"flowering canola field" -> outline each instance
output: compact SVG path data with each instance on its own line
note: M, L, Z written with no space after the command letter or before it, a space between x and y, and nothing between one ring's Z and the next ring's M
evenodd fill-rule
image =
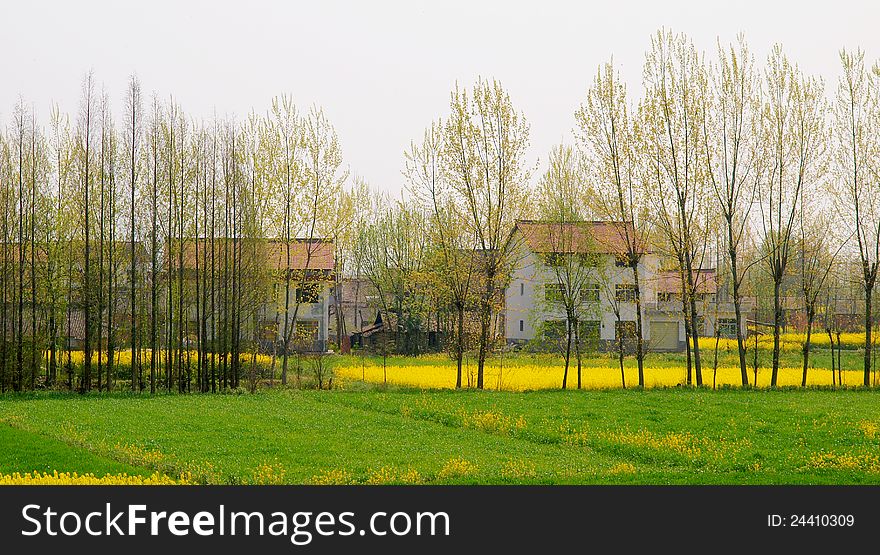
M453 362L436 357L436 362L427 364L407 364L405 360L390 362L385 370L382 365L369 361L362 363L352 357L334 368L338 380L362 380L373 383L386 383L425 389L451 389L455 387L456 368ZM564 371L563 364L506 362L502 366L495 359L485 366L484 388L511 391L560 389ZM591 366L582 367L582 387L586 389L616 389L622 386L619 366ZM671 387L686 384L686 367L661 367L645 366L644 371L646 388ZM739 386L741 382L739 367L725 366L717 368L716 386ZM784 367L779 369L778 386L800 386L802 375L801 367ZM808 370L808 386L832 386L832 375L829 369L816 368ZM863 378L862 371L844 370L842 383L858 386ZM463 372L462 385L476 384L476 365L471 363ZM770 387L771 369L765 367L758 370L758 387ZM626 367L625 374L627 388L638 384L638 369ZM568 388L577 388L577 368L574 364L569 368ZM703 384L711 386L713 378L712 366L703 366ZM749 382L753 382L755 373L749 368Z

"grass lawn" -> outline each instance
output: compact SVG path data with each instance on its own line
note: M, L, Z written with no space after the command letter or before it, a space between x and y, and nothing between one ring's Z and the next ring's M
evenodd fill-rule
M267 391L250 395L171 395L134 397L123 395L41 395L0 397L0 470L4 472L42 470L116 473L158 470L172 476L188 472L195 480L222 483L707 483L880 483L880 420L876 408L880 398L874 391L657 389L644 391L576 391L508 392L388 390L363 385L359 391Z
M152 472L145 468L123 463L68 444L62 441L13 427L6 424L0 424L0 474L6 474L31 472L50 473L54 471L84 474L89 473L99 476L125 473L131 475L149 476Z

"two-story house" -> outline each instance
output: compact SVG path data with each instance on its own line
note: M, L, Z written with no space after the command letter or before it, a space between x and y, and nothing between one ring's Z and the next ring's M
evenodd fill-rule
M565 279L571 279L570 270L560 271L559 261L570 264L571 256L581 256L588 270L579 270L577 309L582 341L589 346L593 342L601 349L615 348L619 337L629 342L635 337L637 312L634 276L627 245L635 245L639 281L639 298L642 310L642 336L648 350L675 351L684 349L686 340L679 273L661 270L661 257L646 244L638 245L632 224L627 222L591 221L564 223L523 220L517 222L513 230L517 261L505 294L504 320L507 340L509 344L524 344L538 338L549 329L564 330L566 319L564 303L560 302L564 290L569 291L569 305L574 299ZM698 328L700 335L714 335L718 325L723 336L735 335L735 321L732 303L719 301L715 269L698 271L695 277L699 317Z
M630 223L599 221L560 223L523 220L517 222L513 230L517 263L512 273L510 284L506 291L504 317L508 343L521 344L532 340L551 324L564 328L565 316L564 308L558 300L566 278L557 266L554 255L581 256L587 269L578 269L579 319L584 343L597 342L600 347L607 347L621 334L628 339L634 337L636 328L635 291L632 268L625 259L627 232L632 239L635 235ZM643 245L639 248L638 269L640 276L655 275L659 259ZM653 294L640 282L641 301L653 300ZM648 326L643 324L643 338L650 339Z

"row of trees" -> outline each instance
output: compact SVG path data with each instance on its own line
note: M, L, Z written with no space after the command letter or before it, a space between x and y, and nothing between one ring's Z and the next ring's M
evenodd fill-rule
M200 121L189 118L173 100L144 99L139 81L130 79L120 117L113 117L109 95L98 91L92 74L85 76L79 112L73 122L53 106L48 132L39 125L36 112L21 100L0 142L0 180L2 184L2 264L0 282L4 295L0 316L0 387L16 389L63 385L83 391L112 388L115 379L128 379L133 390L211 391L238 386L246 362L255 355L262 325L272 318L280 336L269 339L273 345L291 345L301 298L292 292L314 278L312 271L277 272L265 261L270 252L287 259L273 267L290 267L291 248L268 249L266 238L306 239L306 269L313 251L311 239L340 236L352 205L344 199L341 149L334 129L319 107L301 114L289 97L278 97L264 116L253 113L243 122L231 117ZM131 358L123 376L116 366L122 347ZM282 380L286 380L289 348L282 348ZM265 315L260 307L278 299L276 314Z
M647 250L659 251L680 274L680 301L686 332L688 383L703 384L704 366L699 329L699 269L717 266L722 292L734 305L741 380L748 386L743 299L747 295L773 301L769 325L773 335L771 384L777 383L785 305L791 297L800 296L808 333L804 349L804 384L809 362L811 333L822 308L827 331L832 330L842 284L859 286L864 304L864 384L870 385L874 291L880 246L880 127L880 66L866 67L862 51L840 53L842 72L830 103L821 77L807 75L776 45L760 67L742 36L733 45L719 45L710 59L685 36L663 29L654 36L644 64L642 97L632 100L613 63L601 66L575 115L577 145L554 148L536 190L528 186L533 169L525 156L529 127L498 82L481 80L470 90L454 89L447 116L432 123L405 154L408 198L394 208L399 216L416 212L430 224L430 248L407 253L404 264L392 257L374 258L381 269L404 280L412 268L426 269L434 282L449 322L449 347L460 369L470 327L478 364L477 387L481 386L485 354L497 343L499 299L519 252L510 231L517 219L534 216L558 225L594 219L633 223L621 226L617 257L629 268L634 289L636 354L640 385L644 384L642 259ZM597 262L566 247L574 237L557 237L562 257L552 264L560 295L557 301L566 316L567 353L578 348L583 289ZM401 233L393 226L385 228L385 236ZM412 291L422 290L419 280L413 280Z
M348 187L336 132L318 107L301 114L289 97L278 97L266 113L194 121L172 100L144 99L136 78L129 83L120 117L114 117L108 95L97 91L92 74L85 77L80 109L73 122L53 108L48 133L22 100L0 139L2 229L0 385L17 390L62 383L82 391L113 388L120 351L129 354L131 389L206 391L235 386L260 349L280 358L284 382L303 291L311 280L322 279L337 287L342 276L362 277L377 291L373 301L399 352L420 353L426 330L436 331L458 364L457 386L462 387L464 355L473 349L477 362L476 387L482 387L486 359L504 340L500 322L504 293L522 251L512 230L516 221L533 217L561 225L589 220L620 221L617 258L632 282L639 384L644 385L643 258L647 250L659 251L680 277L680 303L686 331L688 383L703 384L704 363L698 327L699 269L716 264L737 315L736 332L743 385L748 385L743 300L747 295L772 299L773 358L771 383L776 384L786 298L799 291L810 331L836 280L856 264L864 302L865 384L870 380L874 294L880 242L880 66L867 67L862 52L841 52L842 73L830 102L821 78L805 74L777 45L759 66L742 37L707 57L685 35L658 30L644 61L643 95L633 100L613 63L601 65L574 116L576 145L555 147L542 174L527 156L530 125L498 81L481 79L470 88L455 86L445 115L430 123L404 155L405 194L397 201L372 191L360 179ZM563 247L553 266L566 319L567 352L579 352L583 294L596 259ZM276 266L264 262L271 239L287 245L299 238L308 244L306 269L318 239L332 239L337 268L330 275L276 270L291 267L291 248L281 249ZM335 296L337 343L346 332L340 294ZM805 377L810 347L809 333L803 355Z

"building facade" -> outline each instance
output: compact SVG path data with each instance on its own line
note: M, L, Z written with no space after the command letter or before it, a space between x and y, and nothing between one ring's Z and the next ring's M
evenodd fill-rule
M604 221L576 222L564 224L524 220L516 223L513 231L517 262L512 270L511 279L505 293L504 320L505 336L509 344L522 345L565 333L567 305L576 305L581 341L587 348L613 349L621 339L631 348L637 329L636 294L633 269L627 253L634 252L639 276L639 296L642 312L642 335L647 349L655 351L684 351L686 339L679 272L662 270L660 256L647 245L636 245L636 234L630 223ZM702 269L695 273L698 308L698 328L700 335L712 336L718 331L724 336L735 336L735 316L732 303L720 301L715 269ZM742 315L744 324L748 306Z

